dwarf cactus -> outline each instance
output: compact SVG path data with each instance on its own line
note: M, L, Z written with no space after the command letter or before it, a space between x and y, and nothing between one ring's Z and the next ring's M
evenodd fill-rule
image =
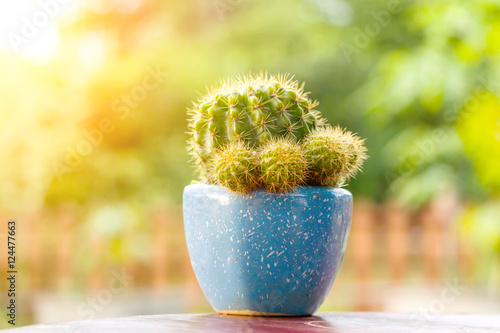
M286 192L291 190L297 185L304 184L307 178L307 161L304 155L302 148L291 140L283 138L279 138L268 141L262 149L260 153L260 158L259 165L261 177L260 178L262 183L269 192Z
M318 103L309 99L304 91L303 86L299 86L298 82L287 76L261 74L257 75L250 74L224 83L220 87L212 89L208 94L200 99L191 109L190 130L192 137L189 143L189 149L202 173L207 173L211 158L216 149L222 147L230 141L242 141L250 147L257 147L274 137L286 137L297 142L310 133L322 123L318 112L314 110Z
M214 180L213 181L232 190L237 192L248 193L253 189L257 187L258 182L257 171L257 160L256 153L251 150L241 141L233 141L216 151L213 161L213 168L212 166Z
M195 162L203 182L222 185L236 192L247 193L262 186L270 192L287 192L299 185L342 186L357 173L366 158L366 150L361 139L351 133L336 127L325 126L319 112L314 109L318 103L309 99L302 86L287 75L270 75L262 73L258 75L250 74L225 82L219 87L212 89L190 109L191 117L189 123L191 137L189 141L189 151Z
M317 129L305 139L304 146L305 154L309 161L309 167L311 174L311 183L327 186L342 186L347 180L355 175L361 167L363 162L366 158L366 150L363 145L363 141L351 133L336 127L329 127Z

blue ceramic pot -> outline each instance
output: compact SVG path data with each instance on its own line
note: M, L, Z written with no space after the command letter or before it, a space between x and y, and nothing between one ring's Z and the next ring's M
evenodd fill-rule
M298 187L295 192L286 194L272 194L260 189L248 195L236 194L221 186L196 184L185 187L183 198L183 207L186 238L192 266L202 289L213 308L220 313L229 314L281 316L304 316L313 314L325 299L339 271L346 247L352 211L352 195L344 189L323 187Z

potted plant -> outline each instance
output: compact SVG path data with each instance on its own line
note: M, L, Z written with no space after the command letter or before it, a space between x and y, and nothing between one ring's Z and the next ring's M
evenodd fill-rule
M315 107L319 104L309 98L303 87L287 75L262 74L249 74L223 83L203 96L191 109L189 151L196 165L201 180L186 187L183 196L183 209L186 238L192 266L202 289L213 308L223 314L277 316L305 316L314 313L326 297L340 268L346 246L352 211L352 195L346 190L341 188L360 168L366 156L362 139L340 128L328 126Z

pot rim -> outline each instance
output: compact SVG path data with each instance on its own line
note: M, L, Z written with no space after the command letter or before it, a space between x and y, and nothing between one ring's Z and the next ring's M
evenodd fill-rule
M250 200L252 197L273 196L279 197L284 196L295 197L317 195L324 193L334 194L336 196L348 196L352 197L352 193L346 189L342 188L323 186L297 186L292 191L284 193L272 193L263 188L256 189L248 194L241 193L232 191L225 187L220 185L199 183L186 185L184 189L184 195L188 192L193 193L207 194L216 192L222 194L246 197Z

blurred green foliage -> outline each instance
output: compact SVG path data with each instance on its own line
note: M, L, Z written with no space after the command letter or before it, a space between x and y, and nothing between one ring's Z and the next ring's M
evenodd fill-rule
M488 216L496 225L500 224L498 204L500 191L500 106L498 100L500 85L500 8L497 1L403 1L317 0L167 1L151 0L142 2L132 11L120 10L118 1L104 11L85 5L74 14L59 20L60 40L53 58L42 66L10 53L0 54L2 64L1 115L4 128L1 146L3 188L0 194L3 206L8 208L57 204L70 201L83 205L100 205L129 202L141 205L180 203L183 186L190 183L192 172L185 149L186 109L205 87L222 79L250 71L291 72L300 81L305 81L312 98L320 101L320 109L332 124L339 124L365 137L370 157L361 174L347 187L357 196L367 196L377 200L396 199L417 208L443 193L453 192L472 207L487 205L496 212ZM500 237L498 233L489 242L493 245ZM94 144L85 133L93 133ZM101 130L103 120L108 131Z

